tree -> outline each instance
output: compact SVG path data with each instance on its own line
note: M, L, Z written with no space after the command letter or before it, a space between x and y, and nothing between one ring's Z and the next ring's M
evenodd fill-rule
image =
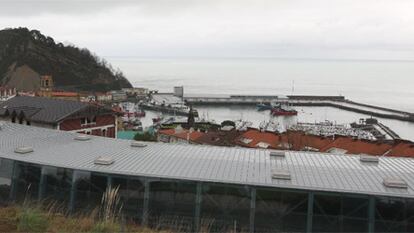
M139 141L148 141L152 142L157 141L157 140L156 136L148 132L146 132L142 134L141 133L137 133L134 137L134 140Z
M221 127L227 126L231 126L235 127L235 122L234 122L230 120L226 120L221 123Z

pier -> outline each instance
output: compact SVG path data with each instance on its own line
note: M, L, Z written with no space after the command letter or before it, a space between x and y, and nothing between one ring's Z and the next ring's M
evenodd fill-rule
M287 103L293 106L312 106L331 107L372 116L388 119L392 119L410 122L414 122L414 114L412 113L376 106L355 102L347 99L343 96L317 96L295 95L286 96L285 98L280 98L280 96L252 95L214 95L200 96L188 95L183 97L186 103L193 105L255 105L261 103L269 104L272 103Z
M141 104L140 107L145 110L149 110L153 111L160 112L173 115L182 116L188 116L189 111L187 110L179 109L171 107L165 106L155 105L145 104Z

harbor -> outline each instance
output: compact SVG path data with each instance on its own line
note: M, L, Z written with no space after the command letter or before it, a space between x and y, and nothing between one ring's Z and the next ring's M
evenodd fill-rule
M401 111L393 109L376 106L355 102L347 99L343 96L316 96L292 95L284 97L276 96L235 95L210 95L202 96L190 95L183 98L188 104L195 105L220 105L224 106L233 105L254 105L261 104L282 103L286 102L291 105L298 106L331 107L353 112L388 119L392 119L410 122L414 122L414 114L409 112Z
M224 121L230 120L237 123L239 129L244 128L252 128L270 132L282 133L292 129L301 129L305 125L316 127L327 127L326 122L331 125L331 134L344 135L369 140L397 140L404 139L414 141L414 119L412 113L393 109L360 103L352 101L343 96L292 95L283 96L279 95L204 95L184 94L184 86L173 87L173 92L158 93L157 91L149 91L147 96L134 103L134 109L141 109L138 111L145 111L144 117L139 118L140 123L138 128L144 130L157 125L178 123L183 124L187 122L187 117L191 111L195 117L197 122L206 122L219 125ZM375 122L365 123L369 121L374 118ZM327 129L318 129L323 132ZM325 136L322 132L319 136Z

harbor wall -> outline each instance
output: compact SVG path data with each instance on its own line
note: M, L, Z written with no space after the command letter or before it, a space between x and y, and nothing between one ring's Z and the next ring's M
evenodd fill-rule
M304 106L327 107L331 107L353 112L387 119L391 119L403 121L414 122L414 114L408 112L376 106L360 103L348 100L343 96L316 96L296 95L290 95L287 100L278 99L278 96L234 96L214 98L215 97L188 97L183 99L189 104L194 106L211 105L219 106L232 105L243 105L250 106L262 103L269 104L272 102L287 102L294 106ZM373 109L371 110L365 108L367 108ZM374 111L378 109L378 112Z

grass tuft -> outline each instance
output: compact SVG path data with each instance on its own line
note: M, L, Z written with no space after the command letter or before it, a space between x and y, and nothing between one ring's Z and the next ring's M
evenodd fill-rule
M43 213L39 210L35 208L25 208L20 214L18 218L17 230L21 232L46 232L49 226L49 220L47 215Z

